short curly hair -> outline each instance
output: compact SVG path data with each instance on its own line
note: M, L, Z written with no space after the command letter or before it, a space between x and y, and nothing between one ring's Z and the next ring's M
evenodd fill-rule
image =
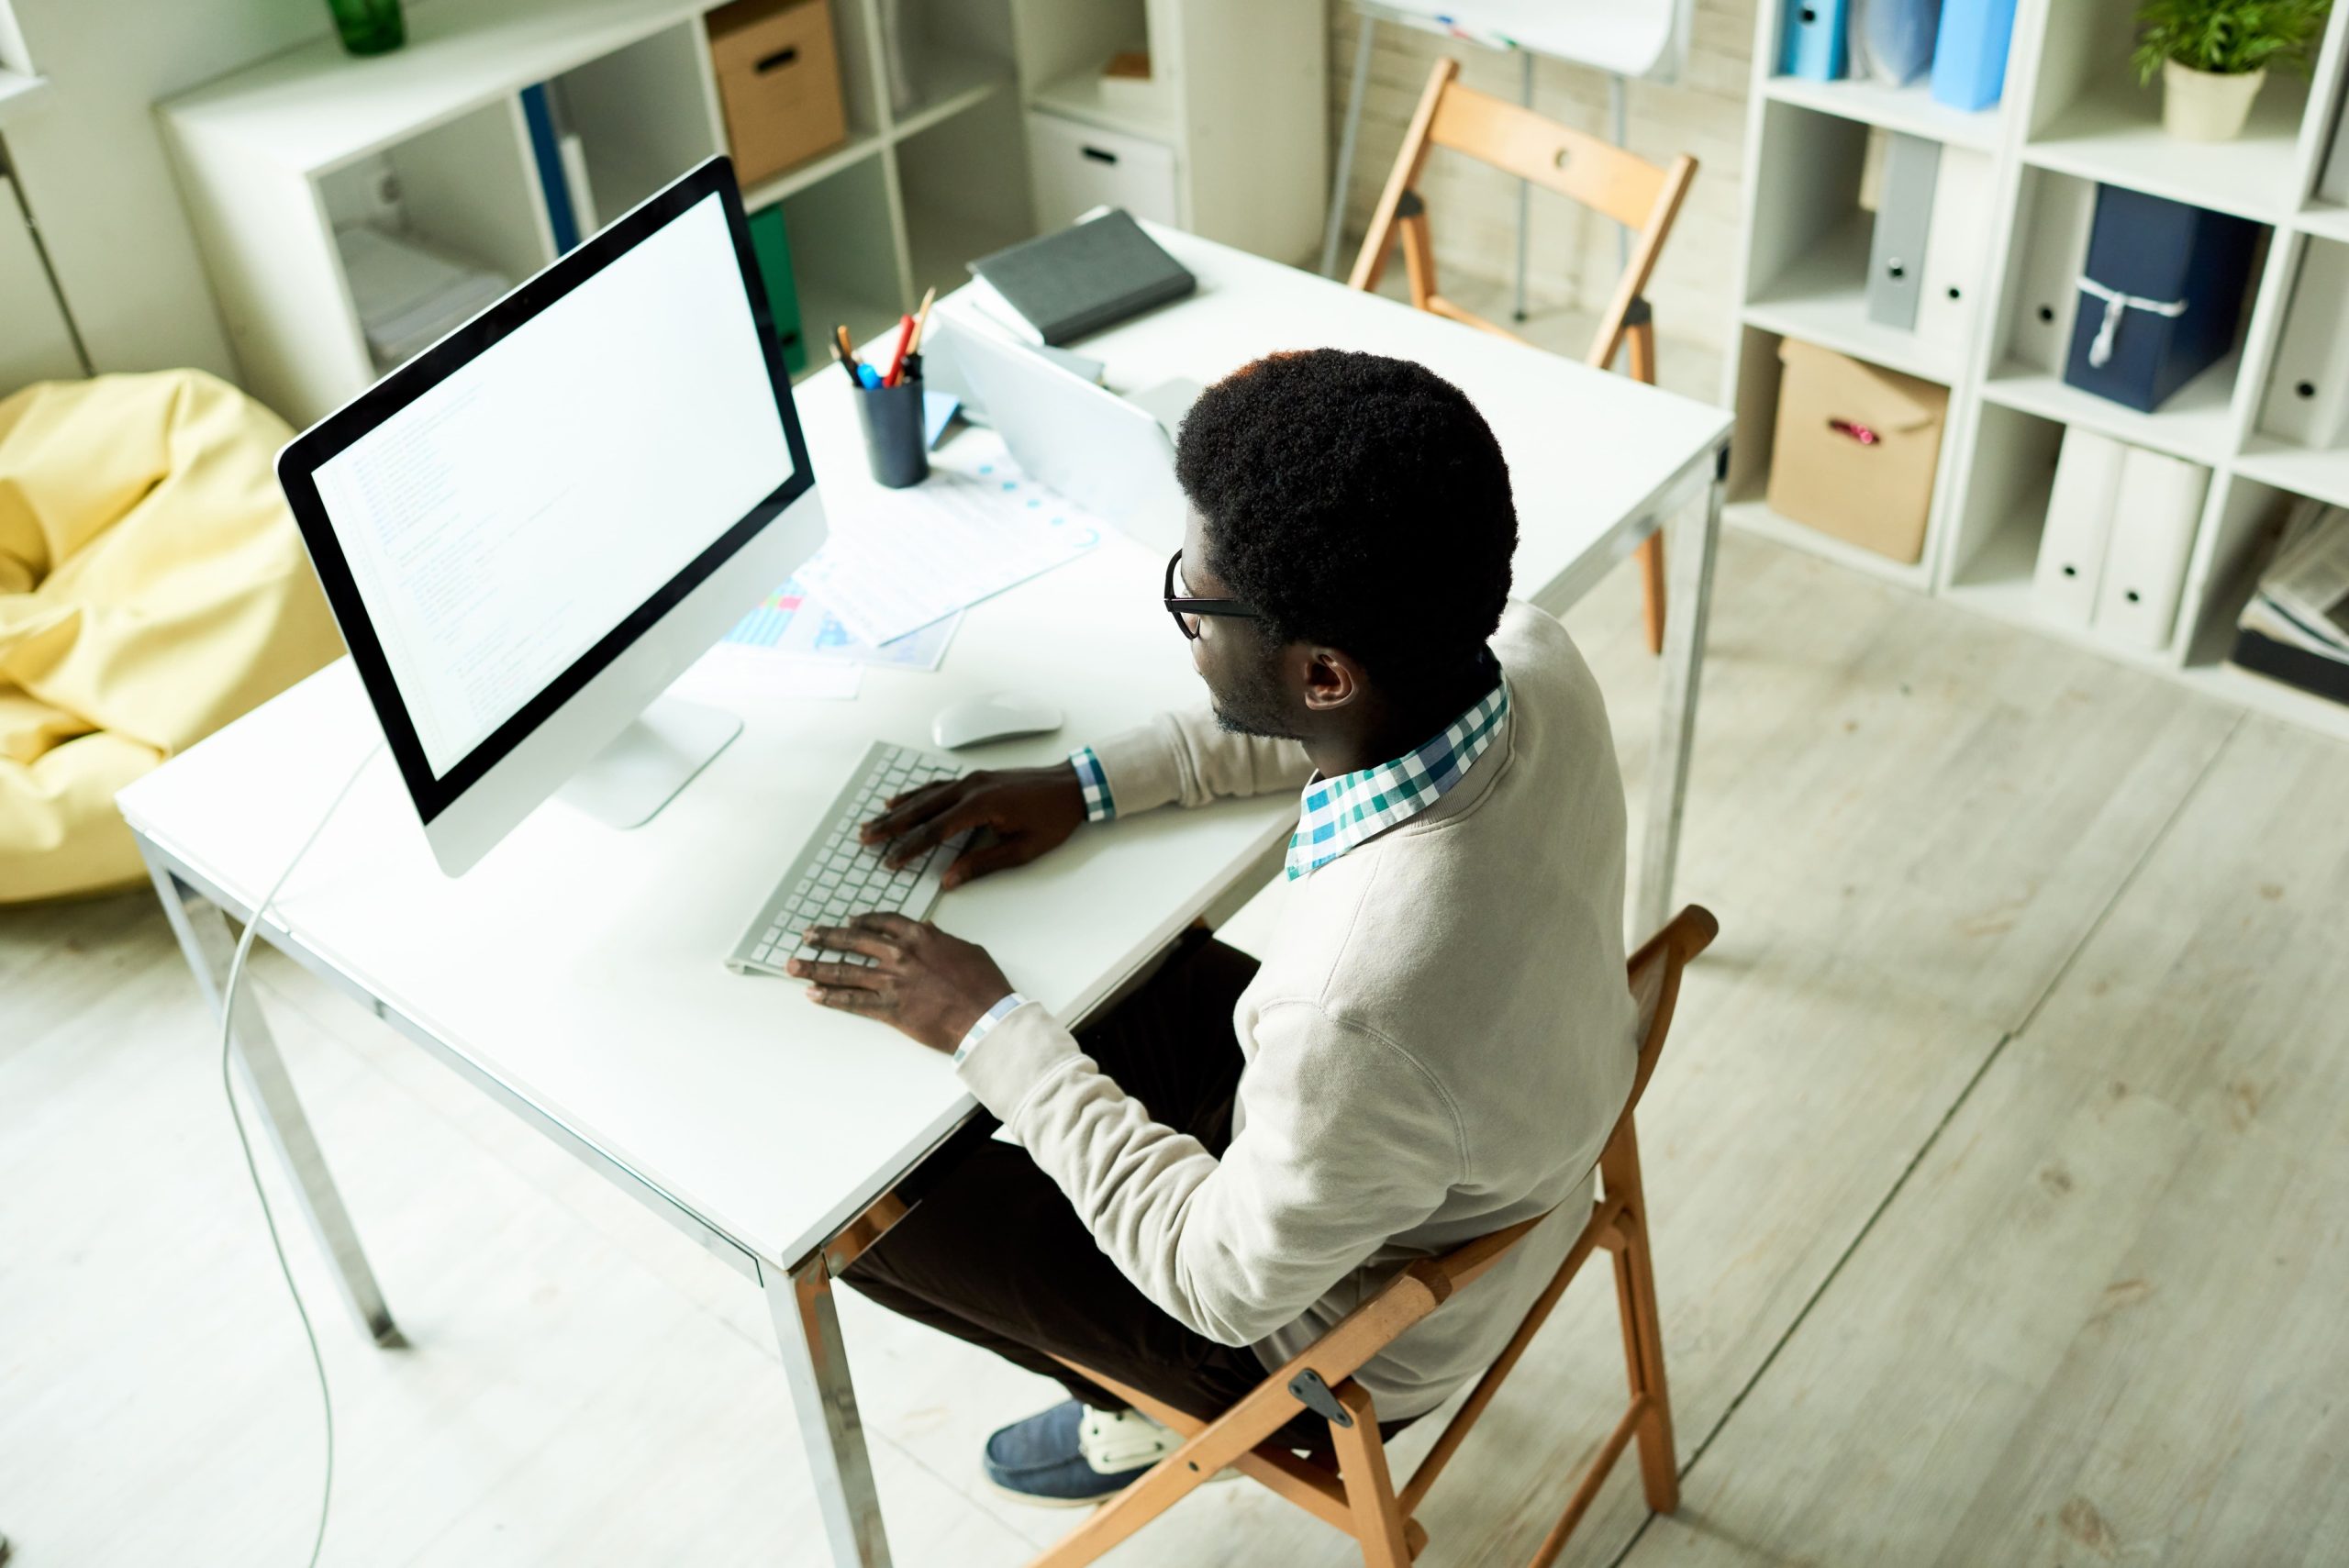
M1209 571L1260 611L1273 644L1305 639L1351 653L1390 693L1444 680L1477 655L1497 626L1509 590L1518 528L1506 461L1488 426L1462 391L1418 363L1364 352L1319 348L1274 354L1243 367L1200 395L1181 426L1175 472L1183 491L1206 521Z

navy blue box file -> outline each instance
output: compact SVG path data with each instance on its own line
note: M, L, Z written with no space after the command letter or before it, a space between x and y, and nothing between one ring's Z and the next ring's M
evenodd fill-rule
M2258 226L2245 219L2115 186L2099 186L2065 376L2069 384L2143 412L2153 412L2194 376L2226 355L2232 346L2258 239Z

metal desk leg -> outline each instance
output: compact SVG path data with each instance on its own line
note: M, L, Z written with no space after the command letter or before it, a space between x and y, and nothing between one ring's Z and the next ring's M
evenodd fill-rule
M1334 179L1327 215L1319 271L1324 277L1334 277L1353 158L1355 153L1364 97L1373 53L1375 23L1368 14L1358 14L1358 40L1346 113L1337 155Z
M248 986L240 991L231 1055L250 1100L260 1108L268 1140L285 1168L314 1235L332 1263L338 1287L363 1330L380 1346L391 1348L404 1344L337 1189L259 1005ZM226 916L150 858L147 862L160 898L208 1006L217 1017L235 943Z
M764 1288L777 1333L781 1358L800 1426L834 1562L841 1568L887 1568L890 1560L871 1462L850 1376L825 1255L820 1251L786 1275L766 1270Z
M1666 531L1668 583L1661 696L1632 937L1638 942L1662 927L1671 913L1681 821L1688 780L1698 692L1724 492L1727 449L1723 450L1699 516L1685 506Z

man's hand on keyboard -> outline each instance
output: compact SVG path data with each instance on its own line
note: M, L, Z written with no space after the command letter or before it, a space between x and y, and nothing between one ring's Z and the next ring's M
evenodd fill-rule
M950 889L981 876L1026 863L1064 842L1086 818L1082 790L1074 768L1062 764L1045 768L975 772L957 779L937 782L887 801L888 809L863 826L859 836L867 845L893 840L885 860L893 868L913 861L937 844L963 831L984 828L992 830L996 841L965 850L943 873L943 886Z
M935 926L889 912L858 915L844 926L810 928L806 942L820 950L858 953L874 959L872 966L795 959L787 965L791 975L812 982L807 995L814 1003L881 1019L923 1045L950 1054L983 1014L1014 989L985 949L939 930Z

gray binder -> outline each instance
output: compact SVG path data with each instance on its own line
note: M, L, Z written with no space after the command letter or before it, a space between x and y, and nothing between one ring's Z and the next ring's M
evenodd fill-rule
M1888 139L1872 239L1866 299L1868 317L1873 323L1903 329L1914 329L1940 155L1939 142L1895 132Z

